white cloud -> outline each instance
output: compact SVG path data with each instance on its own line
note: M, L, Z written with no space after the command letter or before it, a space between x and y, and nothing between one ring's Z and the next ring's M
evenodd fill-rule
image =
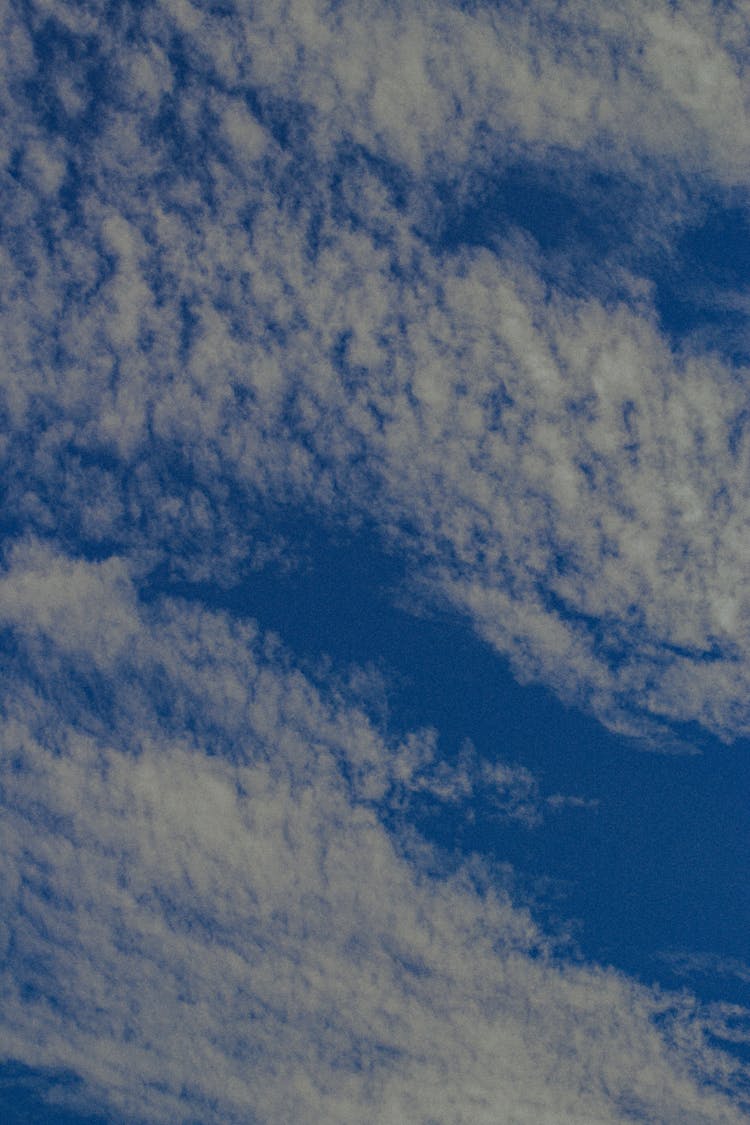
M732 1062L706 1045L727 1013L695 1013L688 998L660 997L617 974L556 959L527 913L477 870L428 875L438 858L384 831L376 809L424 794L447 801L493 790L499 812L533 826L544 811L580 799L543 793L527 770L465 755L451 771L439 766L431 731L389 740L343 692L322 694L257 630L174 602L145 609L130 583L161 563L179 577L230 585L236 572L284 549L262 530L254 503L300 503L339 520L366 516L414 562L414 587L459 609L518 671L593 709L611 728L654 734L662 721L695 719L727 739L749 731L747 374L695 345L676 356L659 332L648 280L599 264L575 297L520 238L483 250L440 251L423 236L442 181L462 199L510 161L607 171L675 204L662 238L667 248L689 206L674 186L695 176L699 188L742 186L747 176L746 14L731 5L575 5L468 12L446 5L270 5L225 19L185 2L124 14L117 30L84 9L54 2L28 11L31 31L50 15L89 42L92 53L35 62L28 31L10 17L4 33L8 146L1 380L8 519L46 539L17 542L0 583L0 611L27 659L24 676L8 662L3 727L3 1050L36 1066L68 1066L83 1075L90 1099L148 1121L299 1121L576 1123L744 1121ZM46 82L42 105L58 114L57 136L31 102L29 76ZM110 557L97 564L59 554L60 540ZM97 94L84 60L99 55L108 82ZM708 1073L735 1093L734 1104L704 1080Z
M133 641L135 603L126 569L120 560L110 559L94 567L82 561L62 560L48 548L35 541L14 546L9 559L9 573L0 580L0 614L6 623L26 634L58 637L58 645L64 650L87 654L94 663L111 662Z
M705 1079L731 1088L737 1079L729 1059L709 1047L692 1000L655 994L614 972L572 964L554 954L524 908L509 901L477 864L439 875L428 851L388 835L369 799L367 765L383 766L397 753L342 696L326 697L290 665L283 652L252 629L177 602L139 607L117 564L87 564L40 551L15 563L27 587L41 591L13 616L25 672L9 660L4 673L2 868L2 1049L32 1066L68 1067L84 1079L84 1099L138 1121L392 1122L580 1124L645 1120L695 1125L747 1120L741 1109ZM96 649L66 633L65 619L80 620L84 610L104 639ZM75 683L95 671L111 697L105 725L101 700L76 694ZM132 634L127 647L112 642L126 619Z
M702 974L734 977L743 983L750 984L750 965L738 958L730 957L708 953L698 953L680 950L665 952L657 955L658 959L668 964L670 968L677 974L687 976Z
M423 2L406 6L354 4L341 7L292 1L284 5L260 6L253 19L204 15L190 44L191 60L212 67L223 82L236 89L250 83L266 96L295 100L310 114L310 140L326 156L348 138L422 176L525 155L549 155L560 149L582 152L593 162L631 169L645 158L665 159L734 184L745 182L750 150L746 89L744 84L748 15L737 5L696 3L681 5L619 3L600 10L584 3L493 6L473 5L463 12L457 5ZM169 17L156 34L168 36L170 19L181 19L165 5Z
M19 37L18 68L9 70L13 127L24 152L18 190L8 201L7 314L2 322L9 509L24 526L134 553L143 572L165 558L176 575L228 584L246 561L266 551L249 496L323 506L339 518L366 513L386 537L411 550L425 590L459 608L525 679L540 679L621 731L661 738L663 722L695 720L726 739L748 732L750 594L745 565L748 537L744 375L699 348L676 357L658 331L647 280L618 274L620 298L572 295L544 280L542 264L522 242L442 254L416 234L436 175L470 176L480 128L480 163L544 150L551 164L566 151L659 185L660 171L637 172L638 160L661 157L682 171L733 182L744 160L743 15L731 7L568 9L473 13L422 3L401 18L391 8L350 7L324 16L314 5L290 5L225 20L186 5L144 15L142 44L128 49L105 25L97 34L115 93L84 142L49 136L18 91L33 61ZM77 222L48 196L66 159L77 167ZM386 178L351 152L351 138L413 184L397 208ZM179 24L184 72L178 84L170 21ZM350 162L339 160L337 143L348 138Z

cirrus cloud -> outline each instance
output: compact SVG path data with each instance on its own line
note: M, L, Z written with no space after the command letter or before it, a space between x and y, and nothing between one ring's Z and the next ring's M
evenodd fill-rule
M118 563L82 563L30 545L1 580L2 595L12 591L16 575L41 598L2 602L3 623L16 631L16 655L5 660L3 740L3 1041L5 1051L37 1067L74 1069L84 1080L83 1096L130 1121L372 1121L511 1122L739 1122L747 1118L720 1088L736 1086L738 1067L708 1044L716 1020L685 996L659 994L615 972L572 962L554 951L525 908L497 889L477 861L445 872L427 847L387 831L379 817L383 771L400 772L412 746L389 744L345 698L321 695L258 630L178 602L139 607ZM76 623L83 599L88 624L70 629L48 611L52 601ZM109 642L92 651L85 633L93 625Z

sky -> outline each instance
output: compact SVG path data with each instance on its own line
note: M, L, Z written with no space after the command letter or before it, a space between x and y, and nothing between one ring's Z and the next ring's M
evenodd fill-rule
M326 0L0 3L0 921L0 1118L8 1125L733 1125L750 1121L750 117L750 10L743 2Z

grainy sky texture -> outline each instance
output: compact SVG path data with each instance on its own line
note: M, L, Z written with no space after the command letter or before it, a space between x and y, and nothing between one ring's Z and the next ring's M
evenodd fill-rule
M0 459L0 1118L9 1125L730 1125L750 1122L750 130L750 8L729 2L378 2L0 2Z

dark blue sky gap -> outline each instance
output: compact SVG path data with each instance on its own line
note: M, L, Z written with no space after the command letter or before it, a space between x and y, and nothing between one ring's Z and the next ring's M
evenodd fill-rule
M116 1118L97 1114L88 1114L79 1109L72 1109L47 1100L45 1094L53 1098L80 1090L80 1081L69 1074L56 1074L38 1070L16 1063L0 1064L0 1119L4 1125L118 1125Z
M734 363L750 363L750 209L741 207L721 208L714 204L708 207L701 224L686 229L679 240L674 258L656 276L656 305L663 327L676 341L685 336L697 336L701 345L714 348ZM747 299L744 307L732 307L732 298Z
M378 666L386 677L390 727L397 733L429 724L440 732L440 752L453 759L468 736L483 756L525 765L539 777L544 796L560 792L599 800L599 808L549 810L543 827L531 830L497 819L486 799L458 811L422 807L417 824L432 841L465 854L474 851L518 867L520 885L532 891L538 880L551 879L560 892L550 909L561 919L581 920L578 942L584 955L612 964L647 981L672 986L678 981L655 953L687 949L743 959L750 927L750 890L742 875L750 866L750 836L746 830L750 793L750 746L727 747L696 730L691 733L704 754L676 756L637 750L630 741L611 735L594 719L564 705L546 688L518 685L504 660L473 635L465 622L450 615L416 616L392 605L407 576L404 562L386 553L373 533L314 528L303 513L290 513L273 529L284 534L305 563L286 575L275 568L253 573L231 591L156 579L145 593L148 599L169 593L257 620L263 629L274 630L297 657L314 663L326 653L339 674L353 664ZM739 982L699 979L695 988L709 1000L721 995L750 1003L750 989Z
M738 200L729 205L718 196L688 202L683 220L665 213L665 200L650 198L643 189L625 180L601 174L582 176L573 169L558 169L521 164L496 171L493 177L478 178L475 190L458 199L451 184L437 191L440 206L433 229L423 232L442 249L458 249L461 245L498 246L516 231L522 231L542 253L536 266L548 270L556 283L577 292L618 299L626 296L608 281L607 263L624 266L654 282L654 299L661 326L677 347L687 338L697 338L701 347L711 346L733 363L750 361L748 318L750 307L750 201ZM661 239L661 225L675 222L676 244L668 253ZM727 307L727 297L744 293L749 297L746 308Z

